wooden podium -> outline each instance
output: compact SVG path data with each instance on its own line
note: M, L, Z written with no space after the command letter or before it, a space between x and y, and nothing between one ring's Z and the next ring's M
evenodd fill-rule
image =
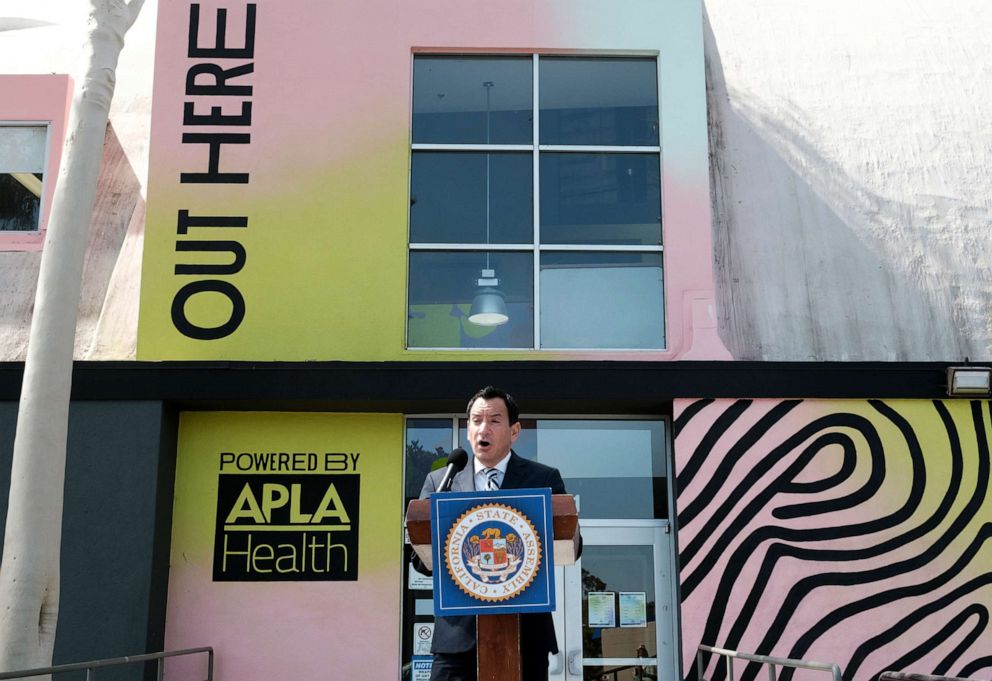
M521 681L520 642L520 614L501 615L478 615L476 628L478 663L478 681ZM574 498L567 494L554 494L552 498L554 553L555 565L571 565L577 560L580 543L580 534L578 530L578 515ZM430 499L411 500L407 510L406 525L410 541L419 558L427 568L433 569L431 544Z

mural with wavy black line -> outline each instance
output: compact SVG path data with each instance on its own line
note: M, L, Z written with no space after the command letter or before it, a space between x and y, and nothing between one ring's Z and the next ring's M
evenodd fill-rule
M696 652L699 643L751 653L840 664L845 681L876 679L885 670L992 680L992 492L990 488L991 403L984 401L862 400L677 400L674 425L684 675L688 681L697 679ZM703 679L726 681L725 661L705 654ZM768 674L760 665L736 662L735 679L753 681ZM779 679L830 679L827 673L783 669Z

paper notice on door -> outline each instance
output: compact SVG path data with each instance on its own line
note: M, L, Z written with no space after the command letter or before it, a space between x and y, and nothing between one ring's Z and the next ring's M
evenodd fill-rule
M620 592L619 597L620 623L620 627L647 627L646 610L646 592Z
M419 658L415 657L411 660L412 664L412 668L411 681L429 681L431 673L432 663L432 658Z
M417 571L411 564L408 568L408 588L411 590L433 590L433 580L432 576L424 575Z
M591 628L616 628L615 596L615 592L590 592L587 594L588 602L588 619L587 626Z
M431 655L431 646L434 628L434 623L414 623L413 628L413 656L427 656Z

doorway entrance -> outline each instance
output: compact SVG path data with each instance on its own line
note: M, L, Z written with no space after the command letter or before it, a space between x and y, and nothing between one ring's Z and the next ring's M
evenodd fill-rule
M549 681L679 681L679 665L675 545L670 523L672 508L671 463L667 419L632 416L531 416L521 418L522 429L513 449L518 455L559 468L567 490L577 497L584 548L580 561L575 565L556 569L556 633L561 653L550 660ZM425 474L455 447L467 443L465 418L440 415L408 417L406 424L406 501L417 496ZM408 562L413 550L407 545L403 632L404 680L419 681L416 671L430 668L428 644L433 625L431 581L413 574Z
M633 520L615 521L594 519L580 521L584 544L582 556L575 565L556 568L557 610L554 615L560 653L552 657L548 681L674 681L678 679L676 626L674 612L674 588L671 531L667 520Z
M667 520L585 520L581 522L583 544L582 556L575 565L557 568L555 583L559 607L554 616L560 654L552 657L548 681L674 681L679 678L677 658L671 530Z

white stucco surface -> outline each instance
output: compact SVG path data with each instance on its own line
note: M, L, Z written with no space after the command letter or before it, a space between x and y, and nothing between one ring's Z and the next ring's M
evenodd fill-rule
M992 348L992 198L992 57L988 32L992 24L992 4L978 0L935 3L923 0L753 0L706 0L706 40L718 302L722 338L736 358L779 360L932 360L989 359Z

